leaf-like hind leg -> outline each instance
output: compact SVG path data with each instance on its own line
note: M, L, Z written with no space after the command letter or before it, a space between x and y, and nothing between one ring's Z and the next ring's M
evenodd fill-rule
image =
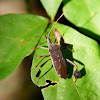
M76 84L75 83L76 79L80 78L81 76L81 74L79 70L78 69L77 65L73 62L68 59L65 60L70 63L72 65L76 67L76 69L74 73L74 82L73 82L76 88L77 88Z
M38 85L39 78L39 74L40 76L41 70L40 69L50 60L52 59L49 59L43 63L39 68L38 73L37 71L36 77L38 77L37 83Z
M74 73L74 82L73 82L76 88L77 88L76 84L75 83L76 79L80 78L81 76L81 74L79 70L77 68Z

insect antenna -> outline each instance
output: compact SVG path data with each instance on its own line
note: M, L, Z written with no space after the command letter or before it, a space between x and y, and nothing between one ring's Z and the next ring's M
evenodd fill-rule
M67 10L66 11L62 13L53 25L50 30L48 34L48 38L49 36L51 31L55 25L59 20L65 13Z
M20 46L26 43L27 42L32 40L38 37L44 36L45 35L42 35L35 37L28 40L18 45L19 46Z

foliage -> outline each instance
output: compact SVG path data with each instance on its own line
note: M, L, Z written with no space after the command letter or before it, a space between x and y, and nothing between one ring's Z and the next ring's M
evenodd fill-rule
M38 70L40 65L44 62L51 57L39 58L39 59L37 63L37 67L35 69L31 70L31 76L32 80L37 86L46 85L46 80L50 80L57 83L55 86L49 86L48 88L42 89L42 92L45 100L73 100L74 98L78 100L82 99L83 100L99 100L100 98L100 77L99 79L100 73L100 47L97 41L99 41L100 40L99 23L100 21L99 16L100 12L99 7L100 3L99 0L95 1L96 0L89 1L91 0L77 0L79 1L74 0L68 1L64 0L63 3L63 12L68 9L68 11L63 15L81 31L79 33L77 30L70 27L69 26L58 23L55 26L56 29L58 29L62 36L65 42L67 43L74 44L71 47L74 52L70 53L70 51L66 50L67 48L63 50L64 57L74 60L74 61L77 65L81 73L82 77L77 80L76 82L77 88L74 86L73 82L74 76L73 78L73 73L75 69L71 65L67 63L68 67L68 78L65 80L61 78L57 75L55 71L51 61L47 62L41 70L40 79L37 85L37 79L35 76ZM48 31L51 29L52 23L48 28L45 33L44 31L49 23L48 19L40 16L28 14L8 14L10 15L6 15L0 16L0 53L1 51L0 58L0 80L2 80L9 76L18 66L23 59L25 57L31 54L33 51L40 38L40 37L34 39L20 46L19 45L24 42L34 37L39 36L43 34L48 34ZM49 17L53 20L55 16L62 1L63 0L41 0L41 2L45 9ZM35 65L36 59L38 56L46 55L44 54L49 54L48 50L39 48L37 48L33 57L33 59L32 67L36 66ZM45 37L42 37L38 45L41 46L47 46L46 40ZM50 35L52 39L52 35L50 34ZM81 34L84 33L85 35Z

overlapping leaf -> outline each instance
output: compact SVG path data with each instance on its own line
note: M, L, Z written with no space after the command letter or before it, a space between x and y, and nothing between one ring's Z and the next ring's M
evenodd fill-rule
M48 20L45 18L34 15L28 15L30 14L22 15L15 15L11 14L13 15L8 15L0 16L0 80L4 79L12 73L18 66L24 57L25 57L31 54L37 42L36 40L39 40L39 38L36 39L20 46L17 45L22 44L20 43L24 42L36 36L38 36L43 33L48 23Z
M100 1L98 0L94 1L96 0L89 1L91 0L72 0L66 3L65 0L64 1L64 5L63 10L64 12L67 8L69 10L65 13L65 17L71 22L79 28L79 31L80 29L83 33L88 35L98 40L100 40L100 17L99 19L100 13Z
M52 20L54 20L56 14L62 1L63 0L41 0L41 2L46 11L48 15L51 19Z

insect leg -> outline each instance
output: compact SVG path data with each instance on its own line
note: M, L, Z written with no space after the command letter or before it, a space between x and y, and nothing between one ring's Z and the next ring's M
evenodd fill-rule
M81 76L81 74L79 70L77 68L74 73L74 82L73 82L76 88L77 88L76 84L75 83L76 79L80 78Z
M75 63L68 59L65 60L70 63L70 64L74 66L78 69L77 65Z
M49 48L38 46L34 48L33 51L34 51L38 48L47 49Z
M38 46L36 47L38 48L47 49L49 48Z
M76 84L75 83L76 79L80 78L81 76L81 74L79 70L78 69L77 65L73 62L68 59L65 60L71 64L76 67L76 69L74 73L74 82L73 82L76 88L77 88Z
M72 51L70 48L66 48L72 52L74 52L76 51Z
M42 35L35 37L28 40L18 45L19 46L20 46L26 43L27 42L32 40L38 37L44 36L45 35Z
M37 62L39 58L49 56L49 54L47 55L45 55L37 57L36 62L34 67L30 69L34 69L36 66Z
M39 76L41 72L41 70L40 70L43 66L44 65L50 60L52 59L49 59L43 63L39 68L38 73L37 71L36 77L38 77L37 83L38 85L39 77Z

